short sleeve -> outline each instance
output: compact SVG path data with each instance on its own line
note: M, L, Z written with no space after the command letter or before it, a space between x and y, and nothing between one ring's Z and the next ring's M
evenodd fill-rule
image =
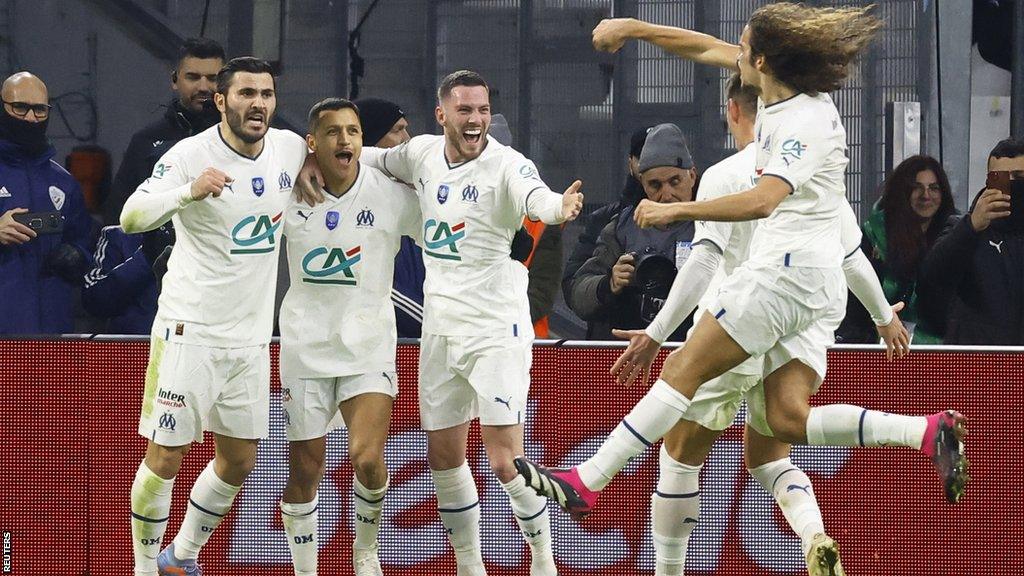
M833 145L819 135L832 133L830 118L823 116L812 122L797 122L783 124L771 134L772 141L770 155L761 175L775 176L784 180L795 190L801 187L822 170Z

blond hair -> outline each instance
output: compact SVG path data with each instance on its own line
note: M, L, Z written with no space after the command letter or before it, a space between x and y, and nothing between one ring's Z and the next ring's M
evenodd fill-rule
M850 64L871 42L883 25L882 21L872 14L874 7L815 8L802 4L784 2L765 6L755 11L749 20L751 60L763 55L770 75L799 92L809 93L830 92L839 88L850 73Z

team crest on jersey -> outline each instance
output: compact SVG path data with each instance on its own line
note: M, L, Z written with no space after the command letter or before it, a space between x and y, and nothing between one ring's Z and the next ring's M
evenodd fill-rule
M302 279L303 282L314 284L343 285L357 286L357 278L355 272L355 265L361 261L361 246L357 246L346 251L339 248L318 247L309 251L302 259L302 270L305 275Z
M66 196L64 191L55 186L49 186L48 193L55 210L61 210L64 205Z
M276 234L280 227L283 213L279 213L272 217L265 215L251 215L244 218L232 229L232 240L236 247L230 250L230 254L255 254L272 252L275 248L276 242Z
M462 191L462 202L467 203L478 203L478 199L479 195L476 186L470 184L465 187Z
M365 208L358 213L356 217L356 227L373 227L374 223L375 217L373 213L369 208Z
M458 244L465 236L465 222L459 222L451 226L447 222L428 219L424 224L424 234L425 254L431 257L447 260L462 261L458 248Z
M279 176L278 182L280 191L287 191L292 189L292 180L290 176L287 171L282 170L281 174Z
M788 166L793 161L800 159L807 146L802 144L799 140L793 139L788 139L782 144L781 153L782 157Z
M339 212L335 211L327 211L325 219L325 223L328 230L334 230L337 226L340 220L340 216Z
M262 177L253 177L252 180L252 190L254 194L258 197L262 196L264 192L264 181Z
M442 183L438 188L437 195L437 199L440 204L445 204L448 198L450 190L448 185Z

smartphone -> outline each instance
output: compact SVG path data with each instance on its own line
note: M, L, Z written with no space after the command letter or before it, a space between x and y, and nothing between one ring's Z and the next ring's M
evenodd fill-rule
M63 232L65 220L64 216L58 211L50 212L21 213L12 215L13 219L35 231L37 235L42 235L59 233Z
M1011 194L1011 188L1010 171L990 171L987 173L986 188L999 190L1005 194Z

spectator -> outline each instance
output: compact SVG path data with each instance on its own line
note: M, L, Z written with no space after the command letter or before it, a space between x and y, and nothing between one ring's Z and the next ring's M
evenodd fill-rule
M611 328L630 329L645 328L660 309L678 269L688 257L695 226L691 221L680 222L665 228L638 228L633 219L634 206L627 206L604 227L591 257L581 266L572 279L568 304L575 313L595 326L589 338L611 340ZM651 129L646 138L638 164L640 178L646 197L655 202L664 203L692 201L697 174L682 131L675 124L661 124ZM692 318L688 318L671 336L671 340L681 340L692 323Z
M975 197L969 214L960 218L952 216L924 262L918 291L921 313L939 315L949 301L953 301L953 310L944 339L945 344L974 345L1024 345L1024 204L1024 141L1007 139L998 143L990 153L988 160L989 179L986 188Z
M149 334L156 312L161 280L174 242L174 232L169 222L156 230L140 234L126 234L120 226L103 227L94 256L95 268L86 275L82 296L83 307L91 314L106 321L101 331L108 334Z
M399 338L420 338L423 316L423 287L425 272L421 250L410 237L402 237L400 249L396 257L393 286L391 296L395 307L397 332ZM364 145L390 149L411 139L404 111L395 103L385 100L373 98L366 98L354 101L358 108L363 130Z
M225 55L223 48L215 41L203 38L185 40L179 50L176 68L170 73L171 85L176 94L160 118L133 135L115 177L110 195L106 199L103 206L103 219L105 224L118 225L122 206L126 200L146 178L150 176L158 159L181 139L194 135L220 122L220 115L213 102L217 74L224 63Z
M548 226L541 222L524 218L523 226L517 233L513 241L512 258L522 262L528 269L528 295L531 317L536 338L542 339L550 336L548 317L553 308L558 288L558 280L561 275L562 263L562 226ZM507 121L502 114L493 114L488 134L501 144L507 146L512 146L512 134Z
M872 264L889 302L904 302L905 306L900 316L916 344L941 344L945 325L944 318L920 318L918 311L916 290L922 262L950 217L956 213L947 175L937 160L928 156L918 155L907 158L896 167L883 184L881 197L862 227L863 232L861 249ZM867 311L855 297L849 297L847 315L837 333L839 341L849 343L870 343L879 341L875 325Z
M563 296L566 302L570 302L574 276L579 269L594 253L600 235L605 226L626 207L635 207L644 196L644 190L640 182L637 168L645 140L652 127L642 127L633 132L630 139L630 147L627 157L628 173L624 187L616 200L594 211L582 221L583 227L576 244L565 265L562 277ZM586 340L595 339L595 331L604 329L592 322L587 322Z
M92 222L86 210L81 189L71 175L52 159L55 151L45 137L50 109L46 85L30 72L19 72L4 80L1 92L4 112L0 117L0 256L0 334L59 334L73 331L75 291L81 284L83 275L91 264L90 245ZM46 213L60 216L54 219L62 229L51 233L38 233L16 217L29 213ZM47 216L38 216L36 222L50 221Z

